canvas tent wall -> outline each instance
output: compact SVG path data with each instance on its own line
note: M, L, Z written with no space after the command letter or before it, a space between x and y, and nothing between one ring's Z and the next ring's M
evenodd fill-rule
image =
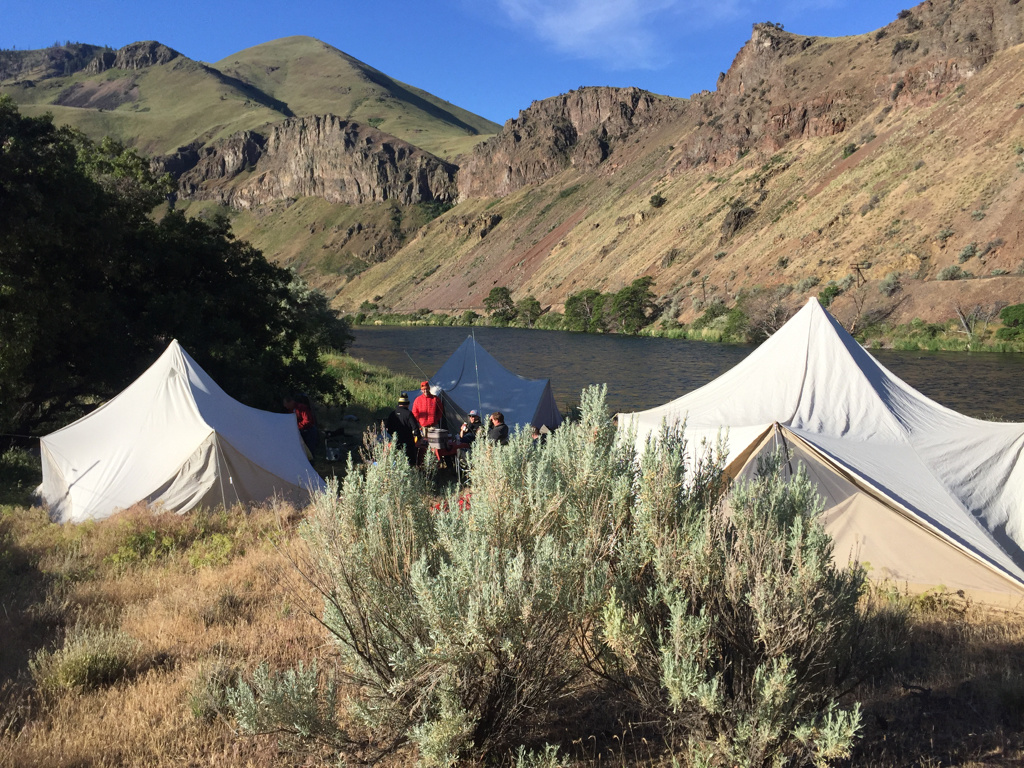
M293 414L274 414L245 406L228 396L174 340L156 362L124 391L89 415L41 439L43 479L37 492L48 505L52 518L63 523L103 518L142 501L160 509L182 513L201 505L209 507L262 501L275 495L301 500L324 485L305 457Z
M431 384L439 386L444 390L446 399L452 400L463 414L475 409L480 412L482 418L494 411L502 412L510 428L519 425L545 426L552 431L562 423L563 418L555 402L548 379L527 379L508 371L470 335L459 347L430 380Z
M634 428L639 445L663 423L684 423L692 446L726 435L728 443L727 472L734 477L750 476L763 453L781 449L792 467L804 464L826 502L826 527L835 539L837 560L855 556L870 565L874 576L891 578L916 589L937 586L965 590L990 602L1016 602L1024 595L1024 424L986 422L960 415L932 401L887 371L842 328L813 298L788 323L740 364L705 386L658 408L619 416L620 429Z

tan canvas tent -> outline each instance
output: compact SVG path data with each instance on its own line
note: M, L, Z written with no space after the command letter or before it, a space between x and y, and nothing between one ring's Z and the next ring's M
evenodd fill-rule
M724 434L728 443L727 473L736 479L754 474L759 456L778 450L786 459L787 472L804 464L826 503L826 528L834 538L837 561L855 557L869 566L873 577L890 579L913 590L939 586L967 592L988 602L1016 606L1024 597L1024 424L984 422L961 415L928 399L885 369L842 328L813 298L787 324L737 366L705 386L653 410L619 415L620 430L635 429L638 446L664 423L685 423L688 438L695 446Z
M324 484L305 457L294 414L277 414L250 408L229 397L174 340L155 363L119 395L82 419L41 439L43 479L38 491L55 521L72 522L103 518L142 501L160 509L182 513L201 505L209 507L261 501L276 495L302 500Z

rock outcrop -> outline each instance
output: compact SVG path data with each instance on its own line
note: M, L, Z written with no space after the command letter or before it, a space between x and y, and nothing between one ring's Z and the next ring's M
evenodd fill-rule
M335 204L356 205L393 200L405 205L428 202L452 202L456 196L455 167L426 152L371 127L328 115L289 119L270 127L265 134L247 131L198 150L190 146L161 161L166 170L187 168L179 177L180 195L190 199L214 199L240 209L253 209L273 201L315 195Z
M609 156L617 142L643 129L668 119L682 110L682 100L659 96L636 88L593 87L581 89L535 103L508 122L497 136L479 145L461 162L459 174L459 199L502 197L522 187L541 182L570 166L589 169L597 166Z
M144 41L129 44L118 50L113 63L113 68L137 70L161 64L165 64L179 57L180 53L156 41Z

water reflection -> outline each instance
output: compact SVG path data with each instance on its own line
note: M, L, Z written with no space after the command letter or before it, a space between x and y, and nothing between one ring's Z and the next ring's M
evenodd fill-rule
M470 333L507 368L529 378L550 378L558 405L577 402L581 390L592 383L607 383L611 411L633 411L654 407L704 385L745 358L754 347L732 346L682 340L495 328L359 327L354 332L356 339L350 351L355 356L419 378L433 375ZM959 412L978 418L1024 421L1024 355L981 353L941 353L880 350L872 352L885 367L927 396Z

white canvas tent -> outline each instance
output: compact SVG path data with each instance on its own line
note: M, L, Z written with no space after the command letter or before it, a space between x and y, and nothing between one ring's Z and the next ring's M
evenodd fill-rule
M562 423L563 418L555 402L548 379L527 379L508 371L470 335L459 347L430 380L431 384L442 387L446 401L451 400L464 415L474 408L479 411L482 418L494 411L502 412L510 428L520 425L545 426L551 431ZM412 402L418 394L409 392Z
M308 498L310 490L323 488L323 482L306 459L294 415L261 411L242 404L228 396L174 340L154 364L119 395L80 420L41 439L43 479L38 491L55 521L68 522L101 519L141 501L163 510L181 513L197 507L261 501L276 495L299 499Z
M855 557L870 566L873 578L889 578L916 590L942 585L951 590L964 590L988 602L1016 605L1024 596L1024 424L987 422L963 416L928 399L882 367L813 298L787 324L737 366L705 386L664 405L644 412L619 415L620 430L635 427L638 446L664 423L684 423L691 447L726 435L728 444L727 472L732 478L753 475L759 455L780 449L790 470L803 462L826 502L826 528L834 538L837 561Z

